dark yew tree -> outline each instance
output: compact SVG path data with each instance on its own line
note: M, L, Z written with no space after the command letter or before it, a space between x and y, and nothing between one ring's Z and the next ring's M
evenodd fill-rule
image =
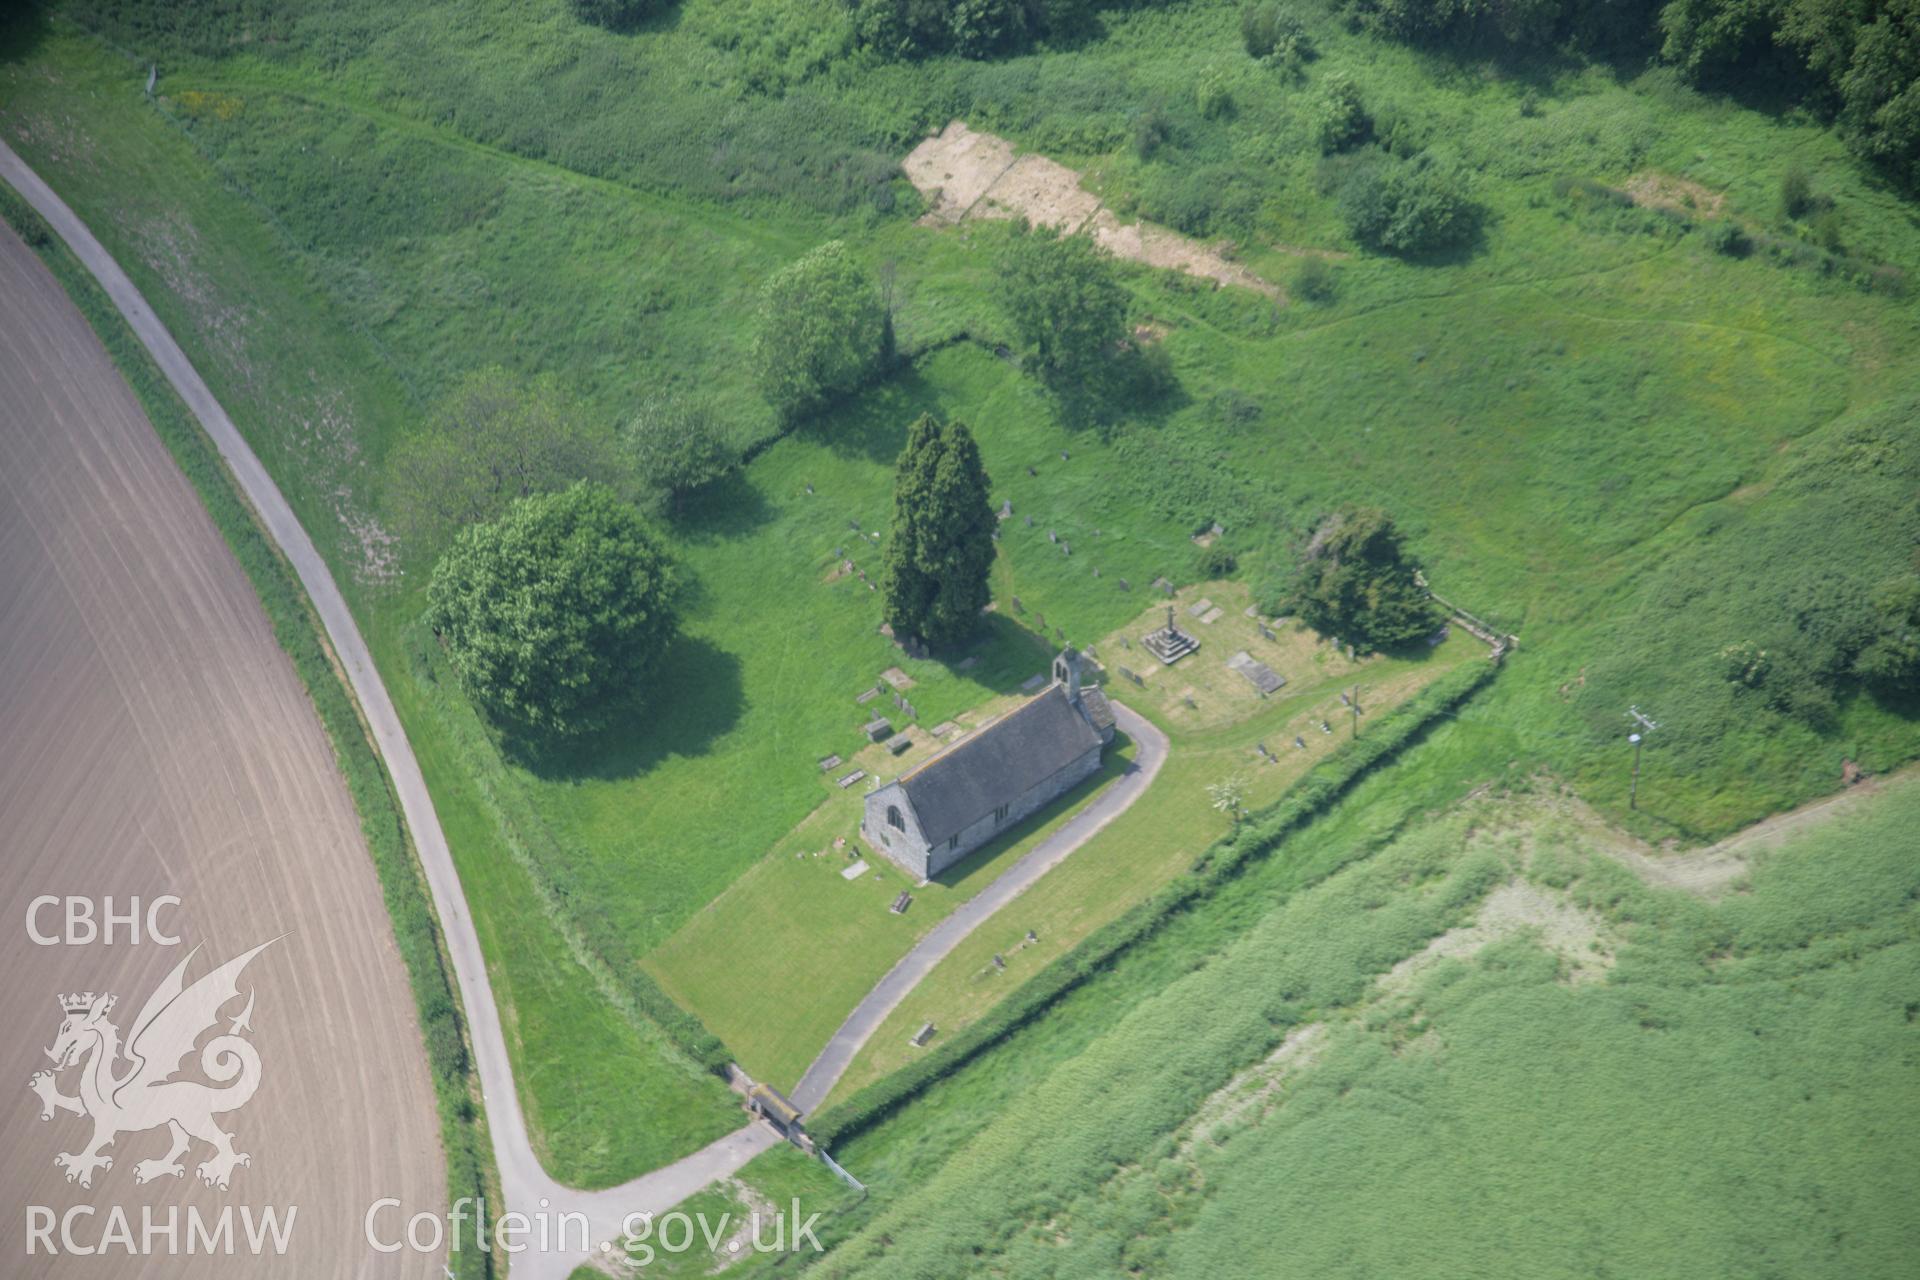
M885 618L898 637L917 637L936 647L964 641L976 628L990 596L988 577L995 554L992 534L995 524L989 497L989 483L976 442L963 422L940 423L928 414L914 423L898 465L891 530L886 550L884 585Z

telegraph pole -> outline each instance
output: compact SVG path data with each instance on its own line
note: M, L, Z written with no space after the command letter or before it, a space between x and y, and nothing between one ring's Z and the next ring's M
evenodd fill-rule
M1655 721L1639 711L1638 706L1633 705L1626 716L1640 726L1640 731L1630 732L1628 740L1634 749L1634 757L1630 790L1630 810L1637 809L1637 789L1640 773L1641 755L1646 735L1659 727Z
M1352 687L1351 696L1352 737L1357 738L1358 730L1358 721L1360 713L1360 696L1363 686L1356 684Z

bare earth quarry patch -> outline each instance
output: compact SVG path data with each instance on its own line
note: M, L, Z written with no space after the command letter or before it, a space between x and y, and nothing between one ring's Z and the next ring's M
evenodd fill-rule
M1124 223L1080 184L1080 173L1038 154L1018 155L1010 142L993 134L974 131L957 118L913 149L902 162L904 172L929 203L922 224L947 227L979 218L1024 218L1037 225L1057 226L1069 233L1084 231L1115 256L1253 290L1284 301L1283 290L1221 255L1217 250L1169 229L1146 222Z

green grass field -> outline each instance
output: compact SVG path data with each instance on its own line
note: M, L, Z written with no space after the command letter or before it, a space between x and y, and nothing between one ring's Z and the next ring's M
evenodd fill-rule
M1916 1239L1902 1195L1917 1174L1912 1087L1915 869L1898 834L1920 814L1920 787L1907 780L1866 808L1761 856L1746 891L1709 903L1676 890L1652 891L1602 850L1617 839L1552 796L1484 798L1414 824L1370 857L1292 896L1223 947L1107 1021L1083 1047L1009 1098L995 1120L953 1146L912 1197L884 1209L827 1263L826 1275L949 1275L956 1255L1003 1275L1368 1275L1412 1269L1498 1276L1724 1274L1777 1267L1796 1275L1899 1275ZM1463 946L1457 933L1517 882L1550 908ZM1425 966L1382 977L1444 936ZM890 1141L876 1136L842 1155L855 1160Z
M1920 753L1914 709L1850 689L1774 706L1727 685L1718 655L1734 643L1789 649L1837 592L1904 569L1914 536L1916 314L1910 299L1860 287L1828 259L1721 256L1705 244L1706 208L1673 218L1581 198L1568 182L1688 181L1757 233L1776 235L1774 190L1789 160L1804 165L1842 218L1845 262L1920 271L1912 209L1860 174L1829 129L1699 95L1662 71L1457 63L1352 34L1317 4L1301 8L1323 54L1300 83L1255 67L1238 48L1237 4L1206 2L1105 12L1099 39L1007 59L857 67L844 58L841 8L821 0L692 1L630 34L581 27L558 5L441 0L397 14L367 3L262 5L243 32L231 11L78 1L11 21L0 49L0 127L125 264L245 431L348 590L420 755L482 931L531 1123L557 1176L600 1186L699 1145L735 1120L729 1097L641 1007L651 971L747 1059L786 1070L897 937L852 934L840 984L786 1022L694 978L708 905L757 900L753 880L822 798L816 758L858 745L856 693L901 664L927 724L1007 694L1045 663L1037 616L1078 643L1107 636L1139 614L1151 579L1195 580L1193 530L1219 520L1255 594L1267 593L1306 525L1340 501L1376 502L1394 512L1438 589L1523 636L1522 664L1478 706L1504 745L1486 767L1549 771L1638 835L1684 843L1712 838L1838 785L1844 759L1878 772ZM491 363L560 377L610 429L653 391L710 397L753 463L684 511L669 533L695 585L656 707L578 750L534 760L508 756L446 689L417 627L427 564L391 537L380 464L461 374ZM1293 305L1128 267L1137 318L1163 328L1180 389L1096 431L1068 429L1033 383L991 350L1006 333L990 284L997 228L928 229L893 165L918 136L956 114L1076 166L1114 207L1231 240L1243 262L1287 284L1301 247L1336 254L1331 302ZM978 433L997 495L1014 501L975 669L905 661L876 631L878 604L858 577L826 581L838 550L875 569L894 453L914 415L959 415ZM753 288L772 269L835 236L894 277L902 347L927 353L889 383L784 438L752 393L743 357ZM1443 260L1410 262L1362 254L1346 237L1303 129L1306 95L1334 70L1352 73L1375 110L1456 154L1490 215L1477 245ZM1059 885L1094 917L1146 892L1180 850L1144 825L1132 848L1145 879ZM926 1007L964 1020L993 998L975 948L937 975ZM1634 702L1660 716L1636 812L1627 812L1623 711ZM1142 161L1128 139L1147 109L1171 120L1171 143ZM1193 107L1195 78L1223 74L1235 108L1210 119ZM149 57L163 64L157 101L140 93ZM755 971L779 968L771 935Z

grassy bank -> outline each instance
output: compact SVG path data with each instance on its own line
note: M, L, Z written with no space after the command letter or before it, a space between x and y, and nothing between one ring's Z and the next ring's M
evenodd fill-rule
M1493 796L1417 822L1373 856L1293 897L1241 937L1122 1013L1086 1048L1009 1102L1001 1118L952 1150L942 1169L830 1258L825 1275L948 1275L957 1251L1006 1276L1142 1273L1180 1277L1234 1273L1257 1255L1266 1274L1358 1276L1430 1268L1495 1276L1592 1275L1597 1267L1643 1274L1740 1275L1773 1265L1801 1275L1895 1277L1915 1244L1915 1222L1898 1197L1916 1174L1910 1067L1920 1047L1903 992L1914 965L1914 866L1898 833L1920 815L1920 787L1896 784L1859 816L1794 838L1750 871L1751 890L1716 902L1648 888L1605 852L1617 838L1552 800ZM1501 928L1486 927L1494 896L1534 904Z

